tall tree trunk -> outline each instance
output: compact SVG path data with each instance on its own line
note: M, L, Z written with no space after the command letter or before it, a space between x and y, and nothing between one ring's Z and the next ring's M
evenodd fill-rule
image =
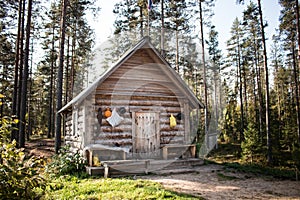
M27 134L27 141L29 141L32 134L32 113L30 104L31 106L32 104L32 81L33 83L32 78L33 61L33 39L31 36L31 55L30 64L29 75L29 79L28 98L28 104L27 108L28 116L28 124L26 132Z
M244 111L244 107L243 90L242 72L241 65L241 58L240 41L239 34L241 33L238 33L237 50L237 62L238 68L239 86L239 93L240 101L241 117L240 134L240 140L243 141L244 139L244 128L245 120L244 115L245 117Z
M297 140L299 140L300 121L299 120L300 116L299 103L299 89L298 91L299 83L298 77L299 72L298 74L298 69L297 69L298 67L296 63L295 46L293 42L292 46L293 62L293 70L295 86L295 97L296 109L297 121L296 119L297 125Z
M65 36L66 22L66 16L67 10L68 0L63 0L62 3L61 23L60 32L60 44L59 63L57 77L57 96L56 115L56 128L55 147L55 152L58 153L61 146L61 114L57 113L62 107L63 78L63 74L64 56Z
M300 66L300 31L299 14L299 4L298 0L296 0L296 12L295 10L296 16L296 21L297 31L298 49L298 69L295 71L298 71L299 74ZM296 89L298 94L296 95L297 107L298 107L297 112L297 128L298 142L300 145L300 116L299 99L299 95L300 91L299 84L296 84L297 88ZM298 83L298 75L296 78Z
M66 66L65 71L66 69L65 76L65 97L64 101L66 105L69 102L67 101L71 101L71 99L69 99L69 92L67 91L71 91L69 89L69 74L70 53L69 55L70 49L70 34L68 34L67 41L67 49L66 62ZM63 126L63 134L65 137L66 127L66 126ZM64 125L66 120L64 117L63 119L63 123Z
M18 11L18 28L16 42L15 62L14 75L14 85L13 92L12 111L12 115L14 118L18 118L17 115L17 108L19 104L18 101L18 94L19 86L18 88L19 80L19 70L20 66L19 66L21 51L20 53L20 48L22 40L21 36L22 34L22 19L23 1L21 0L19 0ZM18 131L15 129L13 129L11 135L11 140L17 140L18 142Z
M140 17L139 15L140 21L140 34L142 39L144 34L143 31L143 7L141 6L139 7L140 11L139 9L140 13Z
M263 140L263 105L262 86L261 85L261 72L259 66L258 68L259 59L259 55L257 47L256 40L255 41L255 69L256 75L257 89L258 103L258 107L259 111L258 112L259 130L260 141L262 142Z
M25 22L25 0L23 0L22 11L22 17L21 36L19 61L19 80L18 85L17 104L17 117L19 120L18 128L20 128L20 123L22 123L20 118L21 108L22 87L23 77L24 59L24 38L25 30L24 32ZM19 147L20 137L20 131L21 130L17 131L17 140L18 144L17 144Z
M241 39L240 37L241 35L239 22L238 21L235 33L236 35L234 44L236 45L234 51L235 49L236 58L235 58L237 69L236 86L235 90L235 94L239 94L240 104L240 110L241 114L240 119L241 119L240 126L240 131L239 129L240 136L239 140L242 141L244 140L245 118L244 109L243 86L243 77L241 59L242 59L241 56L242 52L241 51ZM235 140L238 140L237 136L236 138L235 136Z
M205 137L206 147L208 147L208 98L207 87L206 74L206 70L205 53L204 40L203 23L203 18L202 13L203 15L202 5L202 1L205 1L203 0L199 0L199 5L200 23L200 27L201 45L202 53L203 71L203 77L204 95L204 107L205 105L204 112L204 123Z
M165 56L165 54L164 47L165 49L164 44L164 0L161 0L161 41L160 46L161 54L164 58Z
M272 164L273 160L272 151L272 142L270 126L270 107L269 88L269 80L268 69L267 58L266 43L264 27L262 9L261 4L261 0L258 0L258 4L260 19L260 23L262 35L263 51L264 68L265 74L265 89L266 117L266 124L267 144L267 160L268 164Z
M51 138L52 136L52 122L53 124L52 118L53 120L52 115L54 114L53 111L52 106L53 108L53 93L54 73L54 54L55 48L54 43L55 35L55 28L53 25L52 30L52 35L51 52L51 59L50 76L50 80L49 97L49 106L48 110L49 114L48 123L48 129L47 138Z
M70 55L69 57L70 47L70 35L68 35L67 40L67 48L66 63L65 81L66 85L65 83L65 92L66 90L65 97L65 104L69 102L70 101L69 96L69 92L68 94L69 88L69 63Z
M176 35L175 33L176 41L176 46L175 61L175 67L178 74L180 75L179 62L179 44L178 33L178 29L176 26Z
M76 30L75 33L73 33L71 49L71 63L70 80L70 93L69 95L70 101L73 97L74 91L75 75L76 72L75 67L75 61L76 57L75 53L76 45Z
M29 64L29 55L31 27L32 0L28 0L27 20L26 31L25 51L24 58L24 63L22 81L22 87L21 91L22 95L20 107L20 114L19 133L19 146L23 148L25 147L25 139L26 121L27 93L28 78Z

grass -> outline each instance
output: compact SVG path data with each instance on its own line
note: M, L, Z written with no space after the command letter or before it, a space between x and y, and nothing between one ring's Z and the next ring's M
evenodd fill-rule
M251 173L258 176L262 175L266 176L270 176L277 179L288 180L295 180L295 171L292 169L278 168L265 166L257 164L250 164L232 163L224 163L224 166L227 168L235 169L240 172L244 172Z
M171 191L165 189L158 183L153 182L145 180L135 180L123 178L119 179L90 178L86 179L80 179L76 177L67 176L65 177L61 177L57 179L52 181L44 192L40 191L42 193L44 193L41 199L46 199L44 200L53 199L57 200L62 199L91 199L89 200L98 199L164 199L200 199L186 194L181 194Z
M281 166L268 166L263 163L258 162L250 163L243 162L241 158L241 154L242 150L239 144L231 144L221 143L218 145L218 149L214 149L209 155L205 163L211 163L222 164L225 168L229 169L233 169L239 172L244 172L253 174L258 176L262 176L261 175L275 178L285 180L295 180L296 176L295 171L293 168Z

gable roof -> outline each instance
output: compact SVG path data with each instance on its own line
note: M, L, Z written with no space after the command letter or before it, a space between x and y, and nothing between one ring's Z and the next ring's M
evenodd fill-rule
M189 98L191 100L197 103L200 107L204 108L204 106L194 94L186 84L165 59L156 49L151 43L149 40L149 37L144 37L133 47L126 52L120 59L113 64L100 76L89 86L86 88L74 98L58 111L58 113L60 113L68 109L72 106L76 105L80 103L89 95L107 78L114 72L127 60L138 50L147 45L164 64L168 70L184 90L184 92Z

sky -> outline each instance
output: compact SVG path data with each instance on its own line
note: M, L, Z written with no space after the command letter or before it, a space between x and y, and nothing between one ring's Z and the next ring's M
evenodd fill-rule
M212 21L216 28L219 34L219 46L225 54L226 42L230 37L230 29L232 24L236 17L242 20L242 13L245 9L250 0L246 0L246 5L237 5L235 0L217 0L215 4L214 10L215 14L212 19ZM96 38L96 47L100 45L105 41L106 41L109 36L113 35L113 31L114 29L113 24L116 17L112 11L116 3L121 0L113 0L105 1L99 0L98 4L101 8L98 20L94 21L91 20L91 25L94 30L95 28ZM267 42L267 46L270 46L272 35L275 34L275 28L277 28L279 23L278 21L280 12L280 7L277 0L261 0L262 5L264 20L268 22L268 26L265 31L266 31L266 38L270 38ZM153 6L159 6L158 4ZM256 0L253 1L256 2Z

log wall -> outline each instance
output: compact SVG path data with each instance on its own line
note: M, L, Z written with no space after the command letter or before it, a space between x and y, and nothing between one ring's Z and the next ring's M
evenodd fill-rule
M66 144L70 144L73 148L82 149L89 144L100 144L112 147L122 147L126 149L131 149L133 145L132 134L133 118L132 113L143 112L154 112L159 114L159 121L160 143L161 146L168 144L184 144L190 141L190 113L192 109L188 99L180 90L179 86L175 85L172 76L175 76L170 71L163 69L170 66L164 65L161 60L157 58L153 51L148 49L139 49L135 54L128 59L108 75L103 82L100 83L95 91L90 94L87 98L73 109L71 114L66 114L66 134L65 138ZM115 109L119 110L122 106L127 112L120 114L123 119L118 126L112 127L103 115L106 108ZM170 115L176 116L179 112L184 116L181 120L177 120L177 125L173 128L170 127ZM97 113L99 108L101 108L103 117L100 124L97 119Z
M151 64L153 61L147 50L141 49L129 60L124 63L113 73L97 88L95 96L96 108L100 107L103 111L107 108L111 108L111 109L123 107L127 110L125 114L121 115L124 119L119 126L113 127L103 118L100 130L94 137L95 143L99 143L110 146L119 146L131 148L132 144L132 111L136 112L140 111L159 112L160 128L160 140L161 145L168 144L183 144L185 139L185 129L184 120L177 120L177 126L174 128L170 128L170 123L169 118L172 113L175 117L179 112L184 113L184 101L185 99L171 79L170 80L162 68L167 66L159 64Z

